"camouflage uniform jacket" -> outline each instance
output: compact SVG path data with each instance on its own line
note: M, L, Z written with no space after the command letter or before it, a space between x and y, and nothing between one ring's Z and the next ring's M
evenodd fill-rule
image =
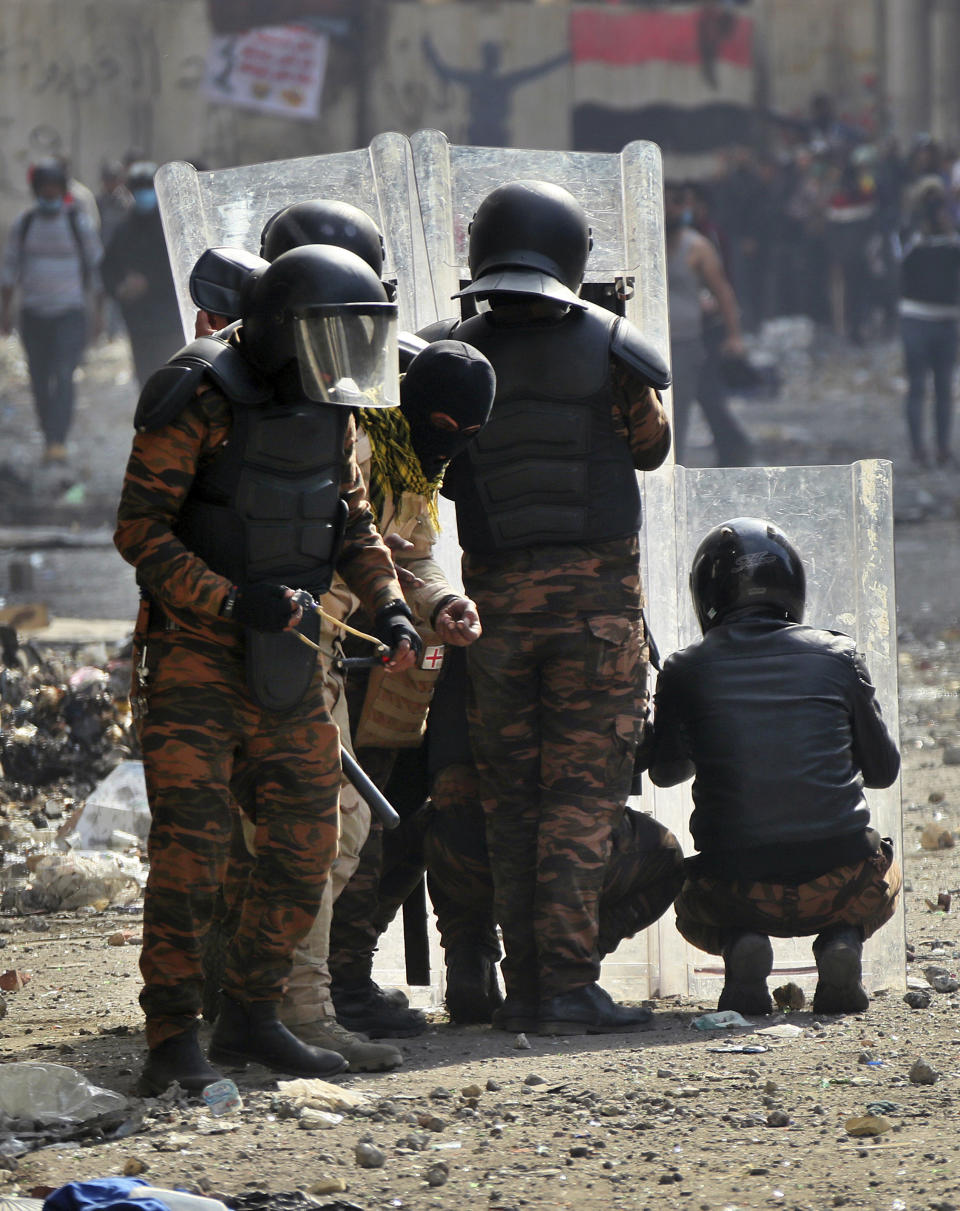
M177 517L199 467L229 439L231 428L231 403L218 389L205 384L175 419L158 430L136 433L123 484L114 541L122 557L137 568L137 581L175 624L223 644L234 644L241 634L237 623L219 618L219 610L231 586L228 579L211 570L204 561L187 549L174 532ZM390 555L377 532L356 458L356 428L352 416L345 433L340 494L348 505L348 517L337 567L340 574L371 616L390 601L403 598Z

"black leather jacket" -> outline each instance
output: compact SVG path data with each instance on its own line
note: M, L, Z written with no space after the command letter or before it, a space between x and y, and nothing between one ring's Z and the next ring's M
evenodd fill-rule
M765 877L799 871L809 878L875 850L878 838L872 829L862 787L890 786L899 772L900 756L883 720L868 670L851 637L753 613L709 631L703 639L669 657L659 678L656 700L654 756L649 775L656 786L672 786L694 775L691 832L698 852L718 859L705 865L740 876Z

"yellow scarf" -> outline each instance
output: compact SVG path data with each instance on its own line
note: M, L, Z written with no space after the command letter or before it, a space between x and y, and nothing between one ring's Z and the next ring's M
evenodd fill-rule
M442 473L432 480L427 480L412 445L409 424L399 407L375 409L360 409L359 424L369 436L371 451L371 471L367 488L378 522L382 518L387 486L397 502L404 491L410 491L426 498L429 515L435 529L439 531L438 490L443 477Z

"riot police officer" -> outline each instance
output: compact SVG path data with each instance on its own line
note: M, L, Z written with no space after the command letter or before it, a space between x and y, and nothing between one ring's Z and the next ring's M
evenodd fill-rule
M753 1014L771 1013L774 1006L766 983L774 962L770 937L812 936L818 975L813 1012L853 1014L869 1007L861 979L861 943L893 915L902 879L890 843L872 828L862 786L889 787L899 772L900 756L883 720L868 669L849 636L804 625L805 575L800 556L781 529L760 518L735 518L714 528L704 537L694 557L689 585L703 638L667 658L658 682L654 758L650 773L655 784L669 787L694 776L691 832L698 853L687 862L686 878L676 903L678 929L693 946L724 957L725 981L718 1007Z
M294 629L316 643L320 624L296 590L322 595L336 568L364 604L390 654L388 669L409 668L420 645L387 552L375 528L356 461L354 406L392 406L396 401L395 307L371 267L350 251L316 246L292 250L249 275L241 294L240 321L227 340L204 338L187 347L147 382L138 404L134 444L124 479L115 542L135 568L144 599L138 626L138 666L146 677L141 738L152 818L141 965L149 1054L140 1087L154 1093L174 1080L193 1090L218 1077L197 1043L202 943L222 876L231 827L232 795L256 825L257 855L236 932L227 947L221 1010L209 1052L215 1063L255 1061L296 1076L330 1076L347 1066L340 1055L301 1043L280 1022L276 1013L293 948L311 926L336 848L340 740L328 713L314 647L298 642Z
M644 711L646 652L639 556L640 499L636 471L658 467L668 453L671 429L656 391L669 385L668 367L627 320L578 297L592 240L586 214L567 189L531 179L500 185L480 203L469 232L471 282L459 295L479 305L481 312L454 325L433 326L422 336L456 336L484 352L496 371L497 390L491 419L468 450L450 464L442 491L455 501L465 586L484 620L484 636L468 652L471 740L481 779L497 921L503 933L506 1000L493 1019L503 1029L561 1034L634 1029L649 1020L648 1010L619 1007L599 985L598 901L616 827L628 796Z

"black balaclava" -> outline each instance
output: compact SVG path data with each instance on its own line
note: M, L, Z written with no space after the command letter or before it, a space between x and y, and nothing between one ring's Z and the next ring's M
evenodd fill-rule
M446 464L466 447L476 434L464 431L484 424L490 415L496 387L495 373L488 359L472 346L457 340L442 340L431 344L414 358L402 380L400 390L401 410L409 425L413 447L428 481L438 477ZM457 422L458 430L437 428L429 419L434 412L442 412Z

